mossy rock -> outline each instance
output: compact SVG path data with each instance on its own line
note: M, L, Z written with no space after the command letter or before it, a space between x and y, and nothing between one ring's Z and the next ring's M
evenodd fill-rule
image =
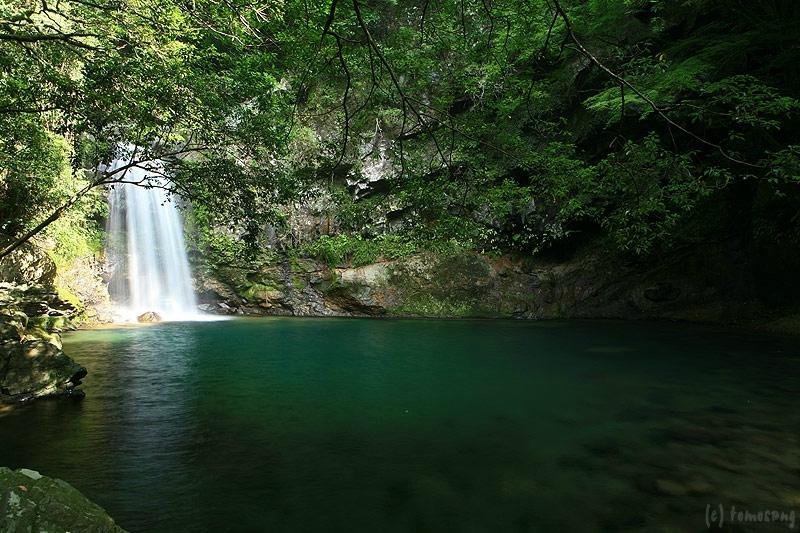
M238 287L250 283L247 279L247 273L244 269L225 267L218 267L213 273L213 278L218 281L232 287Z
M276 285L257 283L253 283L251 284L242 286L237 292L241 297L248 301L253 302L268 300L272 296L277 293L281 293L281 291Z
M99 533L124 532L102 508L88 500L76 489L64 481L43 476L34 471L23 469L15 471L0 466L0 531L7 533L25 533L37 531L58 532L94 532Z
M72 328L72 324L69 317L62 315L51 316L47 315L43 315L41 316L34 316L29 319L29 327L35 327L47 331L59 331Z
M315 260L306 258L290 258L290 267L293 272L297 273L306 274L318 271L321 267L321 263Z
M247 273L246 278L247 282L250 283L264 285L270 285L274 286L282 281L283 277L282 272L275 268L267 268L263 270L254 271Z
M57 294L60 299L73 305L76 309L80 309L84 307L80 297L76 294L68 287L61 283L57 283L55 289Z
M327 295L335 293L343 289L343 285L340 278L335 271L330 271L329 275L320 283L319 283L317 287L323 294Z
M309 283L307 279L301 275L292 275L292 286L296 291L301 291L307 287Z
M396 291L398 303L389 310L391 315L402 316L445 317L491 317L500 316L499 306L496 301L497 297L493 292L495 284L491 267L486 258L476 254L466 252L453 255L444 256L433 254L425 254L399 262L388 269L388 284Z
M0 374L0 403L13 403L29 401L36 398L51 396L72 396L79 398L83 396L83 392L77 388L87 373L85 369L63 353L56 344L34 338L10 345L0 346L0 366L3 370Z
M14 310L5 309L0 312L0 341L12 340L13 341L21 341L25 330L28 324L28 316L21 312Z
M53 331L36 326L34 327L30 327L25 331L24 340L39 340L51 344L61 351L62 348L62 343L60 335L56 333L50 333Z
M412 295L406 295L401 304L390 309L390 314L400 316L413 316L437 318L451 317L458 318L476 316L471 303L450 301L446 299L440 299L428 294L416 294Z

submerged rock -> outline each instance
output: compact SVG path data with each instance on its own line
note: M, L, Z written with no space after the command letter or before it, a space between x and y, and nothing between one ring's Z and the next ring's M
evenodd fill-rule
M57 531L92 532L124 532L104 510L84 497L80 492L64 481L43 476L36 471L24 469L14 471L0 466L0 531L6 532Z
M137 317L137 321L140 323L156 323L162 321L162 317L154 311L149 311L142 314Z
M655 488L657 489L657 493L669 496L677 497L684 496L689 492L688 488L676 481L667 479L659 479L655 481Z

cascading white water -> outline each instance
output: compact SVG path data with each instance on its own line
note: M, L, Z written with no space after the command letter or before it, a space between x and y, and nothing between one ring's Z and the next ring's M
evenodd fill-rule
M133 321L137 315L150 311L156 312L163 320L196 320L201 318L192 287L192 279L185 246L181 216L169 193L164 189L168 182L155 166L150 170L134 167L124 170L124 183L115 184L109 193L110 214L108 223L109 251L113 273L110 292L119 305L120 318ZM114 170L129 164L127 160L120 159L113 162L107 170ZM150 184L150 189L132 183Z

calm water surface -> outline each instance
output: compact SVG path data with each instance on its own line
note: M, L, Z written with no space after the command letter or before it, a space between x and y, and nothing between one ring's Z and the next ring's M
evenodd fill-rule
M705 530L706 505L796 511L800 522L800 352L798 341L718 332L686 326L598 322L542 323L487 321L391 321L328 319L244 319L209 323L171 323L127 329L77 332L66 336L65 351L89 369L83 402L47 401L10 411L0 418L0 465L26 467L67 480L109 511L119 524L133 532L226 531L355 531Z

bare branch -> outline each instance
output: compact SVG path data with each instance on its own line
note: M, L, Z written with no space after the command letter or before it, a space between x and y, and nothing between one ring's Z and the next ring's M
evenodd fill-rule
M348 98L351 87L351 75L343 54L341 39L337 33L327 28L326 32L334 37L337 47L337 52L340 64L346 76L346 84L342 100L342 107L344 115L344 124L341 150L338 158L331 172L331 181L332 181L336 171L342 162L345 156L348 144L349 133L350 115L348 107Z

